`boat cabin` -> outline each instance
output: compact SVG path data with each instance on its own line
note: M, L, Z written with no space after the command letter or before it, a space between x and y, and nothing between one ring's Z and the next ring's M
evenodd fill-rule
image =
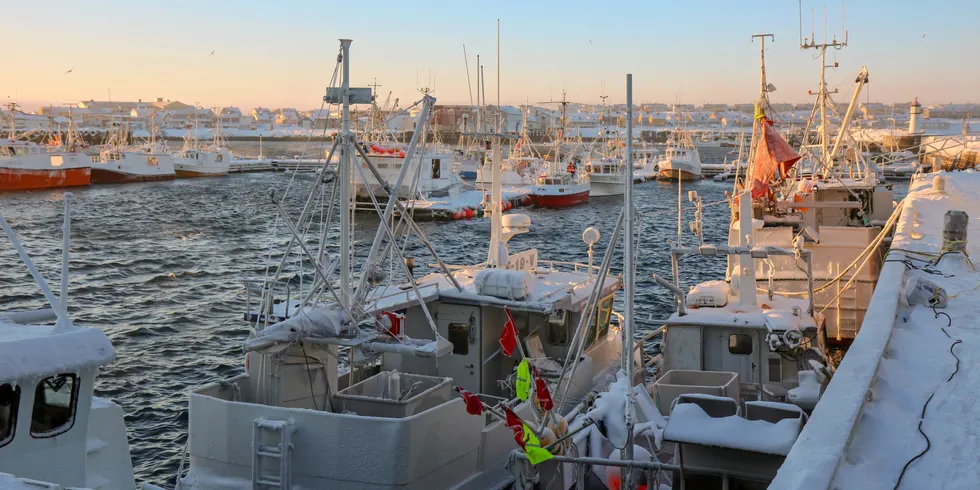
M0 473L62 485L98 488L108 483L135 486L121 408L116 404L92 397L98 368L108 364L115 358L115 351L104 333L97 329L12 323L22 314L15 313L5 318L0 314Z
M32 142L4 139L0 139L0 158L7 157L18 157L40 155L41 151L40 147L36 144Z
M424 197L447 197L452 189L460 185L460 180L453 167L453 156L449 154L422 152L417 152L411 162L411 166L398 192L398 197L404 199L414 199L420 195ZM405 160L405 151L400 148L386 148L373 145L368 152L368 156L380 174L388 183L393 185ZM356 196L361 200L369 200L371 192L378 198L387 196L362 157L357 157L363 172L353 171Z

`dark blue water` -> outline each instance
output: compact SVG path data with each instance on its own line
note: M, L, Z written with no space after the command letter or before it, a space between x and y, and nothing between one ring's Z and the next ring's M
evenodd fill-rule
M274 242L269 227L277 214L268 197L269 189L282 189L291 178L290 174L264 173L155 183L95 186L73 190L70 298L70 313L76 325L104 329L117 350L117 361L101 372L96 391L124 407L137 478L172 486L186 434L188 389L242 372L241 344L248 334L241 317L246 305L241 277L263 275L270 246L279 250L286 237L281 229ZM649 279L651 274L671 276L667 240L677 236L677 183L650 182L636 185L636 200L643 217L639 249L637 310L641 328L646 317L662 318L670 313L671 296ZM604 234L596 249L600 261L623 203L621 198L605 198L569 210L517 209L531 217L532 231L511 240L511 251L537 247L543 259L587 262L587 248L580 236L587 226L595 226ZM58 287L63 190L0 195L0 208L53 287ZM451 222L420 224L447 264L467 264L485 261L490 220L477 219ZM43 307L43 299L11 247L5 243L0 249L0 311ZM723 274L723 259L697 259L682 262L682 281L685 286ZM723 205L706 209L705 241L719 244L727 239L728 207ZM732 185L707 181L684 185L685 231L693 214L687 200L687 190L698 190L705 203L719 201ZM312 179L296 177L286 208L296 216ZM376 228L377 220L359 215L355 241L368 244ZM728 150L702 149L704 162L721 162ZM423 248L417 245L408 248L419 264L430 263ZM684 239L690 244L695 239L687 232Z

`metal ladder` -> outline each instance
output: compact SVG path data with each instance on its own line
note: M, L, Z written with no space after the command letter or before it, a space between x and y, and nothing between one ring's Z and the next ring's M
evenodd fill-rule
M286 490L290 488L291 458L291 452L293 448L291 437L293 429L291 421L273 420L258 417L254 420L253 431L253 443L252 480L254 489L269 488ZM265 461L278 461L278 475L271 467L267 473ZM278 440L278 444L269 446L263 442L268 439Z

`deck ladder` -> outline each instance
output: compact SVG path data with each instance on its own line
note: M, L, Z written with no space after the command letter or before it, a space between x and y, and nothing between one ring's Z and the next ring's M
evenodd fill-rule
M293 428L291 421L273 420L262 418L254 419L253 436L252 488L257 489L269 488L286 490L290 488L291 458L292 443L291 438ZM279 441L274 445L266 445L266 440Z

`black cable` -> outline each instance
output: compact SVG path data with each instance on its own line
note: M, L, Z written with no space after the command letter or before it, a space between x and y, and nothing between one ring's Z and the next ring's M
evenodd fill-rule
M917 427L919 432L927 442L927 446L922 451L906 462L893 489L894 490L898 489L907 470L913 462L920 458L931 449L931 442L929 438L922 429L927 408L930 402L938 390L932 393L923 405L919 422ZM945 383L949 383L958 372L960 367L960 359L953 351L956 345L962 343L962 340L956 339L950 347L949 352L956 360L956 364L954 370L947 379ZM945 315L951 324L951 320L948 314L941 312L936 312L934 307L933 309L938 319L940 315ZM940 329L948 338L953 339L946 330L946 326Z
M319 410L316 400L313 384L312 374L310 370L309 362L309 358L306 353L304 345L300 342L303 354L309 381L310 382L311 398L314 405L315 410Z

